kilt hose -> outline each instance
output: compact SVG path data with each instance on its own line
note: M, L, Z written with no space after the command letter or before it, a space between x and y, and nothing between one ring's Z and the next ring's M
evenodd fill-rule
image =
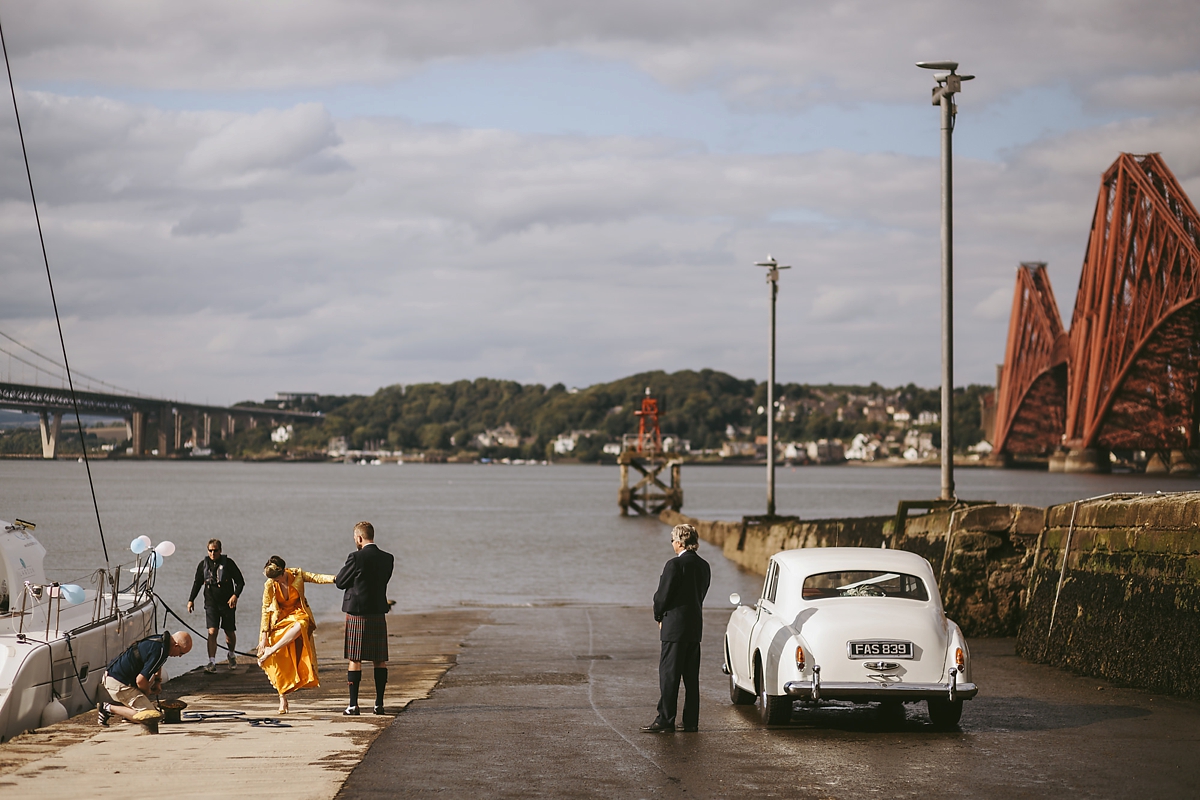
M349 661L360 662L364 661L383 662L388 661L388 636L386 618L383 614L362 616L346 614L344 658Z

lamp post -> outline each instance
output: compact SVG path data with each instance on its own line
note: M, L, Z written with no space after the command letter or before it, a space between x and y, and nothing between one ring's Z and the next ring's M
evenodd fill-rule
M941 307L942 329L941 442L941 483L940 500L955 500L953 473L953 304L952 135L956 112L954 95L960 91L962 82L973 79L974 75L957 75L958 62L950 61L916 62L919 68L935 70L935 85L932 91L932 104L941 107L941 171L942 201L941 237L942 251L942 300Z
M756 266L767 268L766 280L770 288L770 327L769 368L766 409L767 417L767 516L775 516L774 478L775 454L774 418L775 420L774 403L776 337L776 301L778 290L779 270L792 268L785 265L779 265L770 253L765 261L756 262Z

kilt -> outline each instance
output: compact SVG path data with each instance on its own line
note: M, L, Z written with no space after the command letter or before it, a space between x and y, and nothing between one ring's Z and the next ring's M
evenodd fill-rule
M388 661L388 636L386 618L383 614L363 616L346 614L344 658L349 661L360 662L364 661L383 662Z

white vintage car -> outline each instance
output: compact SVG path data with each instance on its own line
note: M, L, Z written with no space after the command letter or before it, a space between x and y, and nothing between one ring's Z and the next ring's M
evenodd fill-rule
M884 713L903 717L903 703L925 700L931 722L937 728L952 728L959 722L963 701L974 697L978 690L972 681L969 648L958 626L945 617L932 568L924 558L906 551L866 548L809 548L779 552L770 559L761 596L754 606L743 605L736 592L729 597L736 607L726 627L724 671L729 675L731 702L741 705L756 704L763 724L782 724L790 719L795 701L819 702L829 700L884 703Z

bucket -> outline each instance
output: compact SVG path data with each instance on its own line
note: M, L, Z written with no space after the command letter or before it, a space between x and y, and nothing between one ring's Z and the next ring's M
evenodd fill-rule
M167 724L179 724L182 722L181 715L182 710L186 708L188 704L180 700L167 700L159 703L159 707L163 714L163 722Z

